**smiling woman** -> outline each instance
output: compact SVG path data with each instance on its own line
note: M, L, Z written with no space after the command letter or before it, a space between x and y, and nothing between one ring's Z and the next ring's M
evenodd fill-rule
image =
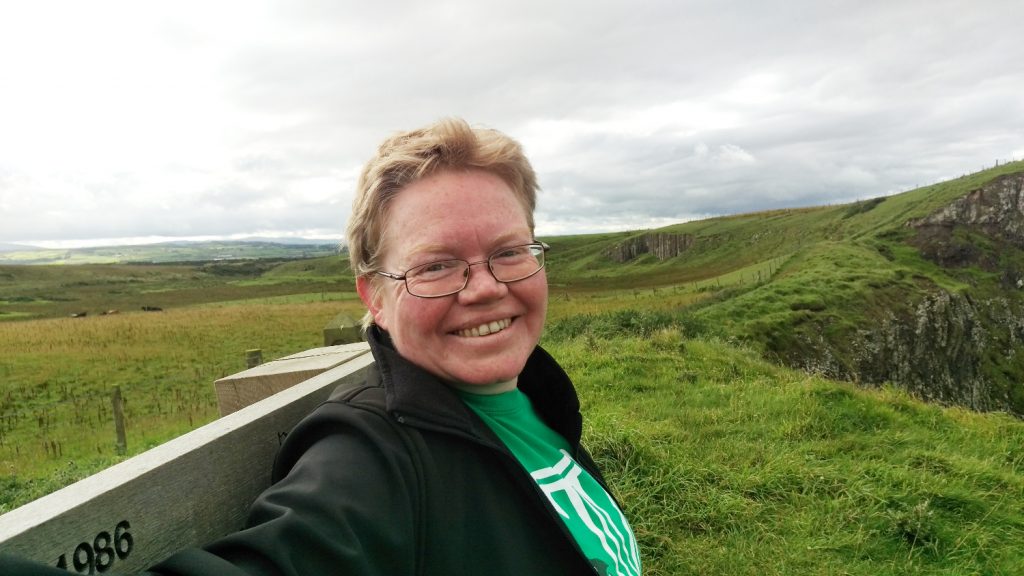
M498 131L474 128L461 120L448 120L387 139L365 168L357 188L347 236L357 290L368 311L363 326L376 364L363 384L343 386L288 434L276 459L272 486L253 503L246 529L197 550L178 552L151 570L160 574L263 574L460 575L493 574L568 575L640 575L640 558L631 527L589 453L581 446L582 418L575 389L560 365L538 345L547 312L546 245L534 239L535 176L518 143ZM26 573L22 564L0 559L0 573Z

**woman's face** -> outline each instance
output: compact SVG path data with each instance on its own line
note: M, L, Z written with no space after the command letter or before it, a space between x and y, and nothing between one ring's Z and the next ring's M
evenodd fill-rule
M376 297L367 278L359 278L356 286L378 325L388 331L399 354L449 383L480 393L497 392L513 388L519 373L539 340L546 315L547 283L544 270L529 278L508 284L497 282L485 264L472 266L467 288L456 294L430 300L410 295L403 282L377 276L373 281L384 283ZM497 176L480 170L443 171L416 181L402 189L392 201L383 240L383 270L400 274L415 266L446 259L460 259L472 262L482 261L501 248L533 242L524 209L509 186ZM480 337L469 333L483 325L507 327Z

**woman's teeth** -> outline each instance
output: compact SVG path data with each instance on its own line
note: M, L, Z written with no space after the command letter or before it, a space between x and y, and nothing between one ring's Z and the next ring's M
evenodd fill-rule
M508 318L500 320L486 323L474 328L460 330L456 333L462 337L477 337L495 333L503 330L510 326L511 322L511 318Z

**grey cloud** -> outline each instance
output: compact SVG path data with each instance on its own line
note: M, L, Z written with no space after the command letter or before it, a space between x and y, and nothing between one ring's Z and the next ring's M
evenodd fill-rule
M570 232L663 224L667 219L841 202L891 193L981 168L1024 149L1024 51L1017 28L1024 17L1024 3L996 0L977 2L903 0L885 3L794 1L509 2L489 3L342 2L308 1L270 3L269 12L240 19L233 29L196 25L185 12L158 28L170 48L211 55L217 86L182 86L183 96L215 91L237 118L228 128L225 158L207 165L168 157L157 162L175 184L172 198L157 195L152 175L125 167L116 175L71 175L60 181L80 196L67 202L25 183L47 179L12 166L0 180L0 209L40 214L31 220L0 213L0 241L146 235L226 235L250 230L343 229L356 173L383 136L452 114L498 128L522 139L544 185L537 220Z

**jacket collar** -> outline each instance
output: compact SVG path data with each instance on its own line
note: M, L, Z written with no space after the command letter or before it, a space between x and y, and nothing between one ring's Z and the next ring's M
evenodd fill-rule
M374 325L366 331L366 337L376 362L376 368L385 391L387 412L412 420L417 425L434 428L456 428L477 437L494 438L489 429L462 401L454 390L438 378L402 357L394 348L387 332ZM529 397L536 411L548 426L563 436L574 447L578 446L582 430L582 418L579 411L579 401L569 377L546 351L538 345L529 357L518 379L518 388Z

